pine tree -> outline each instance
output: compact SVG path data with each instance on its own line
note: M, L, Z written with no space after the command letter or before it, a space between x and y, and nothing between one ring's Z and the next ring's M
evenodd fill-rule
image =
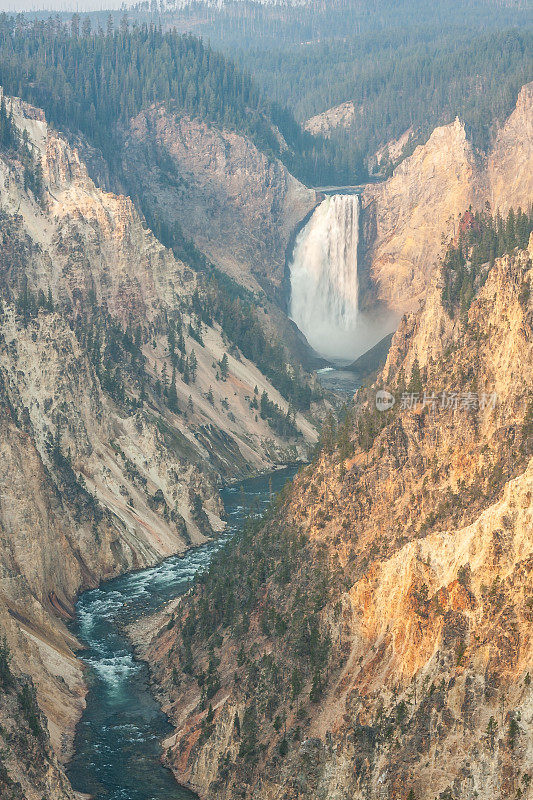
M257 737L258 733L257 712L254 702L247 706L244 712L242 724L241 728L242 740L238 755L248 761L254 761L257 754L257 746L258 742Z
M422 391L422 383L420 370L418 361L415 356L412 367L411 371L411 375L408 387L408 391L411 393L418 394Z
M219 363L220 371L221 376L223 381L227 380L229 370L228 361L228 357L225 352L222 358Z
M189 370L192 381L194 382L196 381L198 364L196 355L194 350L192 350L189 359Z
M172 376L168 390L167 394L167 398L168 406L171 411L175 413L179 413L179 407L177 394L176 387L176 371L174 367L173 369Z
M14 681L10 666L11 655L5 635L0 641L0 689L6 691L14 685Z

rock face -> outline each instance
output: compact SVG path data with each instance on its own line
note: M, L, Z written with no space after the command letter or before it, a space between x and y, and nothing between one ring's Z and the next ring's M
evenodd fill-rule
M45 718L37 705L31 683L25 677L17 677L4 667L1 687L2 701L0 708L0 719L2 726L3 749L0 767L0 786L2 800L41 800L45 797L55 800L75 800L80 796L73 791L59 765L49 740Z
M332 129L340 128L349 128L353 122L357 112L356 111L353 101L348 101L325 111L312 117L306 121L305 128L311 133L315 135L322 135L326 136L330 135Z
M105 304L111 314L125 323L138 319L153 318L165 305L175 305L177 295L191 293L193 286L190 271L173 257L155 238L144 229L130 198L101 191L95 187L77 153L42 120L27 120L23 103L14 104L19 127L29 131L34 145L42 155L42 166L47 190L42 204L37 203L31 194L24 192L19 171L5 159L1 161L2 210L19 224L19 237L27 237L25 243L29 255L26 272L30 288L44 287L51 290L54 298L63 304L67 302L80 311L89 296L99 305ZM13 259L5 252L2 267L4 282L14 282Z
M378 149L374 155L373 158L374 163L380 163L386 155L391 162L395 162L402 157L402 152L409 143L410 139L414 134L414 130L411 126L397 139L389 142Z
M488 160L488 178L490 194L489 201L492 207L505 212L510 208L520 205L525 209L533 196L532 154L533 150L533 82L524 86L519 95L516 107L504 126L498 133L495 143Z
M130 198L97 189L75 149L48 127L42 113L15 99L7 101L19 130L27 130L34 160L42 165L44 192L39 199L26 187L23 166L13 154L0 154L0 282L3 299L0 310L0 641L5 634L14 683L0 714L2 749L8 744L9 755L0 757L0 795L16 798L70 800L72 793L54 758L65 759L70 751L74 725L82 709L85 689L81 666L73 654L77 645L65 626L78 592L126 570L143 567L201 542L224 527L218 483L302 457L317 437L313 425L299 413L295 420L297 436L277 434L265 419L258 416L258 400L263 391L286 414L289 405L260 370L229 343L218 323L202 324L190 308L198 283L194 273L147 231ZM46 721L37 732L13 736L17 698L25 684L22 672L30 674ZM196 360L192 375L174 374L166 323L179 319L184 357ZM166 399L171 375L175 392L171 405ZM119 365L125 377L117 379Z
M473 152L462 123L457 119L451 124L436 129L426 144L415 149L414 153L397 167L390 179L381 184L368 186L362 196L365 246L367 304L383 303L389 308L400 313L417 308L431 281L443 250L443 243L455 235L459 216L471 205L481 210L488 202L492 209L506 213L510 207L527 209L533 195L532 179L533 167L533 84L528 84L521 90L515 110L497 135L490 153L485 157Z
M532 237L529 248L495 260L466 314L444 311L440 286L433 287L421 312L406 316L395 335L385 368L373 389L359 391L357 410L334 438L327 438L319 462L304 469L272 518L230 555L231 565L239 564L240 585L232 584L225 606L220 593L229 573L223 561L215 567L211 578L172 610L174 628L158 617L144 649L177 732L165 742L167 763L206 798L326 798L334 800L393 797L427 800L475 797L485 800L532 796L532 691L533 492L532 387L533 373ZM374 393L383 386L398 398L393 409L377 411ZM172 678L172 667L185 669L178 687ZM190 675L204 676L203 690Z
M133 120L125 137L124 169L146 207L171 230L177 221L184 234L216 265L240 283L255 289L259 283L275 294L282 285L285 267L285 252L293 231L315 204L315 193L299 183L277 159L269 158L243 136L187 117L174 115L162 106L143 113Z

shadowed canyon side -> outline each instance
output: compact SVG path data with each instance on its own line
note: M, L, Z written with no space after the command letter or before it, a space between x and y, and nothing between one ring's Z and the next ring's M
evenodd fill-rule
M528 246L472 268L473 294L450 292L456 269L451 255L420 312L406 315L394 337L388 360L374 387L359 390L354 407L342 424L323 430L321 454L279 499L265 522L253 525L219 557L188 597L145 630L141 653L151 666L159 697L176 730L165 742L166 763L205 798L334 800L393 797L427 800L475 797L485 800L532 796L532 735L533 461L533 323L533 235ZM385 412L376 409L376 390L392 392L397 402Z
M292 232L316 203L315 192L296 180L278 159L264 154L246 137L236 132L170 112L163 107L155 107L135 118L125 135L124 170L136 194L141 197L147 212L170 230L177 224L189 240L215 264L238 282L255 290L262 286L270 296L278 296L283 281L285 253Z
M9 119L28 151L12 148L0 154L0 279L3 298L0 310L1 483L0 502L0 624L7 648L0 653L0 681L8 681L0 722L13 744L0 759L0 793L15 800L72 800L72 792L58 764L70 755L75 723L83 708L86 689L81 667L73 652L78 645L66 628L78 591L129 570L144 567L201 542L224 528L219 483L304 457L318 436L312 423L276 388L299 387L311 403L314 393L292 363L287 375L286 352L271 339L280 365L271 380L233 343L214 316L209 297L195 273L165 248L144 225L130 198L97 189L75 149L47 125L43 111L8 97ZM17 728L16 713L22 713L25 722Z

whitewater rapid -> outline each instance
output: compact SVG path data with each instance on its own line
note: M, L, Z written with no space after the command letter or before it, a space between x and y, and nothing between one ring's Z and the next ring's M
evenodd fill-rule
M359 320L358 245L359 241L359 197L355 195L333 195L325 198L315 210L309 221L297 236L290 268L291 296L291 317L315 350L323 356L336 360L351 359L357 349L357 332Z
M227 530L216 540L188 552L183 557L175 556L155 566L117 578L82 594L77 603L77 615L72 631L85 647L81 657L86 664L89 687L85 709L77 728L74 745L75 753L68 766L68 774L75 790L90 795L96 800L199 800L194 793L176 783L173 775L160 764L161 743L173 730L150 692L147 665L135 659L132 646L124 630L128 624L160 610L172 599L184 593L198 574L208 566L212 558L244 524L249 514L258 517L269 507L272 493L279 491L296 470L289 468L269 475L250 479L222 491L227 517Z

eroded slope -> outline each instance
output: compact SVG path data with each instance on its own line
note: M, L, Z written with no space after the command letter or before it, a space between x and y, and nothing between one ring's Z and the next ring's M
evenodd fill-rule
M145 226L130 198L97 189L75 149L47 125L42 112L14 98L6 101L17 134L12 145L0 153L0 365L2 448L0 507L0 638L5 634L16 682L23 672L31 676L56 755L62 760L69 755L74 724L82 709L85 687L80 665L73 655L76 644L65 627L78 592L118 573L152 564L164 557L206 540L224 526L218 487L222 481L302 457L316 437L314 425L293 407L271 382L230 340L212 314L195 273L163 246ZM25 797L70 797L68 783L57 771L45 733L36 735L28 750L39 748L42 770L49 770L55 784L48 789L9 734L12 726L6 718L6 745L16 747L6 759L1 792L20 783ZM280 355L277 375L298 383L294 368L289 375Z
M497 134L489 153L485 155L475 151L460 120L435 129L427 143L416 148L413 154L401 163L390 178L382 183L368 186L362 197L366 247L365 264L367 287L366 303L380 302L400 313L417 309L433 279L439 258L443 255L446 243L457 234L459 218L470 205L475 209L483 209L488 202L493 211L505 214L510 208L528 210L533 194L532 177L533 171L533 84L527 84L522 88L514 111Z
M160 618L143 648L176 731L166 742L166 763L205 798L376 798L390 795L428 800L474 796L487 799L531 796L531 708L533 545L531 438L533 343L531 248L504 256L480 274L469 308L444 309L442 281L434 286L421 313L406 316L393 340L389 359L376 387L359 393L357 406L337 432L324 429L322 454L316 464L305 468L262 526L252 526L215 565L190 596L169 611L173 622L162 627ZM374 392L382 385L398 398L393 410L377 411Z

